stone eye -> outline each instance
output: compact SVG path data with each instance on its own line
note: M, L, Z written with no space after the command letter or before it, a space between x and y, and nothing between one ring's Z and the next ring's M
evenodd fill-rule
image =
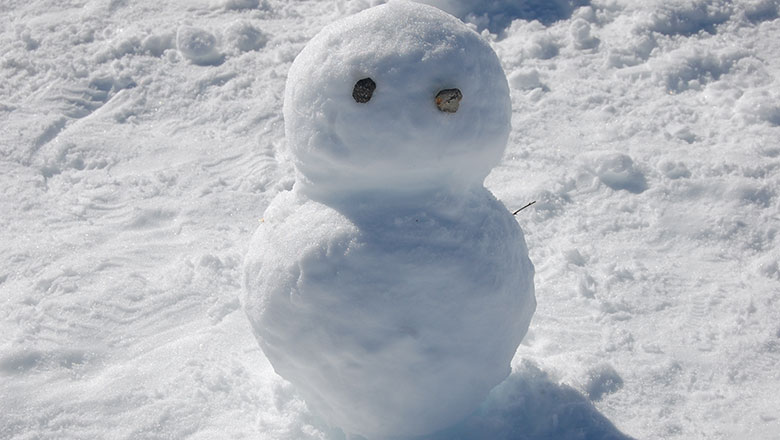
M376 88L376 83L370 78L365 78L358 80L353 89L352 96L357 103L367 103L371 98L373 93Z
M451 89L446 89L439 91L435 98L435 103L439 110L443 112L454 113L458 110L460 102L463 96L460 90L456 88Z

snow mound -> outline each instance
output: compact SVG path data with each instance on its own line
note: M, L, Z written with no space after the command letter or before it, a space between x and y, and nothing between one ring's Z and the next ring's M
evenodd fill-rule
M181 26L178 30L176 39L177 47L183 57L198 65L216 65L221 63L224 58L218 49L217 40L216 36L208 31L200 28L189 26Z
M226 45L230 46L238 53L254 51L262 49L268 41L268 36L249 22L244 20L240 20L233 23L229 26L226 32Z
M365 11L328 26L307 45L293 63L288 76L284 106L286 133L299 175L300 188L314 200L335 195L347 197L357 189L368 191L379 188L391 188L395 191L408 192L454 186L465 187L481 182L500 159L505 148L511 112L507 81L499 61L487 42L457 19L431 7L400 2L393 2ZM440 112L433 101L440 90L458 88L464 96L456 113ZM369 102L357 103L352 95L356 82L370 77L376 85Z
M602 156L597 159L596 173L599 179L606 185L614 190L626 190L633 193L640 193L647 189L647 183L644 174L634 166L633 160L627 155L620 153L609 153Z

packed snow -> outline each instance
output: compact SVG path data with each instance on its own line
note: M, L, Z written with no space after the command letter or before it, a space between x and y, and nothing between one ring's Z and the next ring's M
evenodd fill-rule
M407 204L425 203L418 194L447 188L462 189L482 182L501 157L505 149L511 115L508 85L499 61L488 44L458 19L426 5L392 3L370 9L328 26L307 44L291 67L286 86L284 104L285 131L303 191L317 200L346 200L362 193L376 192L395 193L397 199L409 192ZM456 88L461 91L463 104L454 112L439 111L434 103L437 92ZM362 79L372 79L375 89L367 102L357 103L352 96L353 86Z
M510 374L510 363L528 327L534 309L533 272L522 233L512 215L481 184L502 156L510 129L509 89L499 60L486 41L458 19L433 7L409 2L393 2L363 11L326 27L296 56L287 78L284 108L286 138L298 172L294 188L278 195L267 208L245 259L246 291L242 302L260 344L276 372L298 390L312 410L334 427L372 439L429 434L453 424L475 410L491 390ZM447 91L449 104L443 104L442 91Z
M382 3L376 0L198 0L185 2L76 0L63 2L11 0L0 7L0 259L0 438L190 438L345 439L306 403L303 393L276 373L259 347L239 300L245 255L272 199L293 188L297 173L282 117L286 77L295 57L326 25ZM517 214L535 269L537 310L511 364L511 372L468 416L428 438L443 439L593 438L774 439L780 431L780 245L780 173L780 5L777 0L624 0L451 2L436 3L469 24L496 52L509 83L512 109L508 147L483 184L509 211L537 201ZM453 206L464 214L457 221L474 222L467 207Z

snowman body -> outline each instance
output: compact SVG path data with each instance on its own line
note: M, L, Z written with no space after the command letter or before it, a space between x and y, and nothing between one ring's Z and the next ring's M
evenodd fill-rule
M246 257L243 305L261 346L277 373L292 383L315 412L344 431L375 439L422 435L451 425L475 409L491 389L509 374L510 362L529 325L535 307L533 273L523 235L512 215L481 183L502 155L509 130L510 106L505 76L491 47L458 20L429 6L393 1L324 28L295 59L288 78L284 108L286 133L297 171L295 188L276 197L267 209ZM463 100L454 112L437 109L437 92L457 89ZM376 87L367 95L357 84L369 77Z

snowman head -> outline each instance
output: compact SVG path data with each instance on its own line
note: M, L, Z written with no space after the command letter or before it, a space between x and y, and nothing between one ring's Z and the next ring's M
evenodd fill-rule
M392 1L327 26L311 40L294 61L287 79L284 104L285 131L296 165L299 189L314 199L337 199L359 193L413 194L417 192L464 188L480 184L502 156L510 128L511 106L506 78L496 54L480 36L457 19L433 7L402 1Z

